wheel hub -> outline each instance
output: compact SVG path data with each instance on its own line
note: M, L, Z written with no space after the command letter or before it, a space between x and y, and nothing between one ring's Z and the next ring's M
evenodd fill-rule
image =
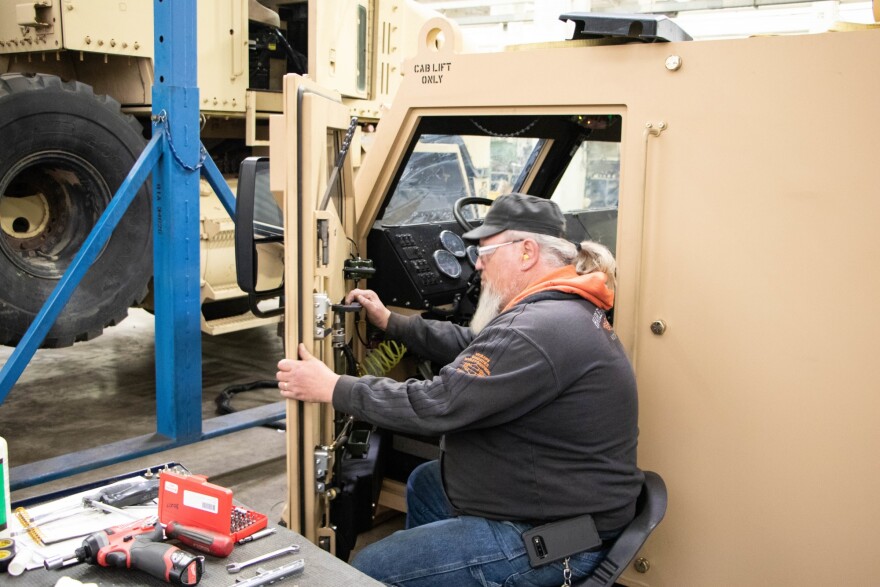
M71 153L53 151L33 154L21 160L0 179L0 251L21 270L36 277L54 279L60 278L80 248L111 197L109 189L101 176L89 162Z
M48 202L43 194L37 194L32 196L10 197L3 197L0 201L0 227L7 237L20 240L32 239L42 233L48 224L49 214Z

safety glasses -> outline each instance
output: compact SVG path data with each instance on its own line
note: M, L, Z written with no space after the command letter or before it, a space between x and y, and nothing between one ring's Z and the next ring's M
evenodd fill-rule
M479 258L486 259L499 248L507 245L515 243L521 242L525 239L519 239L501 243L481 246L477 247L477 254Z

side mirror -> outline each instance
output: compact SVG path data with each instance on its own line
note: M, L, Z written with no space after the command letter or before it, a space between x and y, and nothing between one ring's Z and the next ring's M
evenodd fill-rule
M251 311L258 317L269 317L283 314L284 272L284 238L283 215L269 188L269 159L265 157L248 157L241 163L237 190L235 226L235 249L237 280L240 288L249 295ZM279 297L279 307L268 310L259 310L259 301Z

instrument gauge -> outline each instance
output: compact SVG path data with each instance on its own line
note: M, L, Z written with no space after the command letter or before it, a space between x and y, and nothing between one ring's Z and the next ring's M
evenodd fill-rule
M453 279L457 279L461 276L462 270L460 263L455 255L447 250L443 249L438 249L433 254L433 258L439 271L443 274Z
M461 258L465 257L466 253L465 243L459 235L449 230L442 230L439 236L441 243L445 249L451 253L456 257Z
M478 259L479 254L478 253L478 245L471 245L466 248L467 257L473 267L476 267L476 263Z

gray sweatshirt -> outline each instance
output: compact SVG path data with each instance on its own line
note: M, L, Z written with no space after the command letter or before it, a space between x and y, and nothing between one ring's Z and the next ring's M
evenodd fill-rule
M479 335L452 323L392 314L386 335L402 342L414 353L447 364L434 379L399 382L387 378L342 376L333 391L334 408L393 431L426 435L441 435L443 483L451 503L461 514L538 523L592 513L601 532L620 528L631 520L644 476L636 465L638 425L636 384L632 368L602 309L577 295L548 290L529 296L491 321Z

